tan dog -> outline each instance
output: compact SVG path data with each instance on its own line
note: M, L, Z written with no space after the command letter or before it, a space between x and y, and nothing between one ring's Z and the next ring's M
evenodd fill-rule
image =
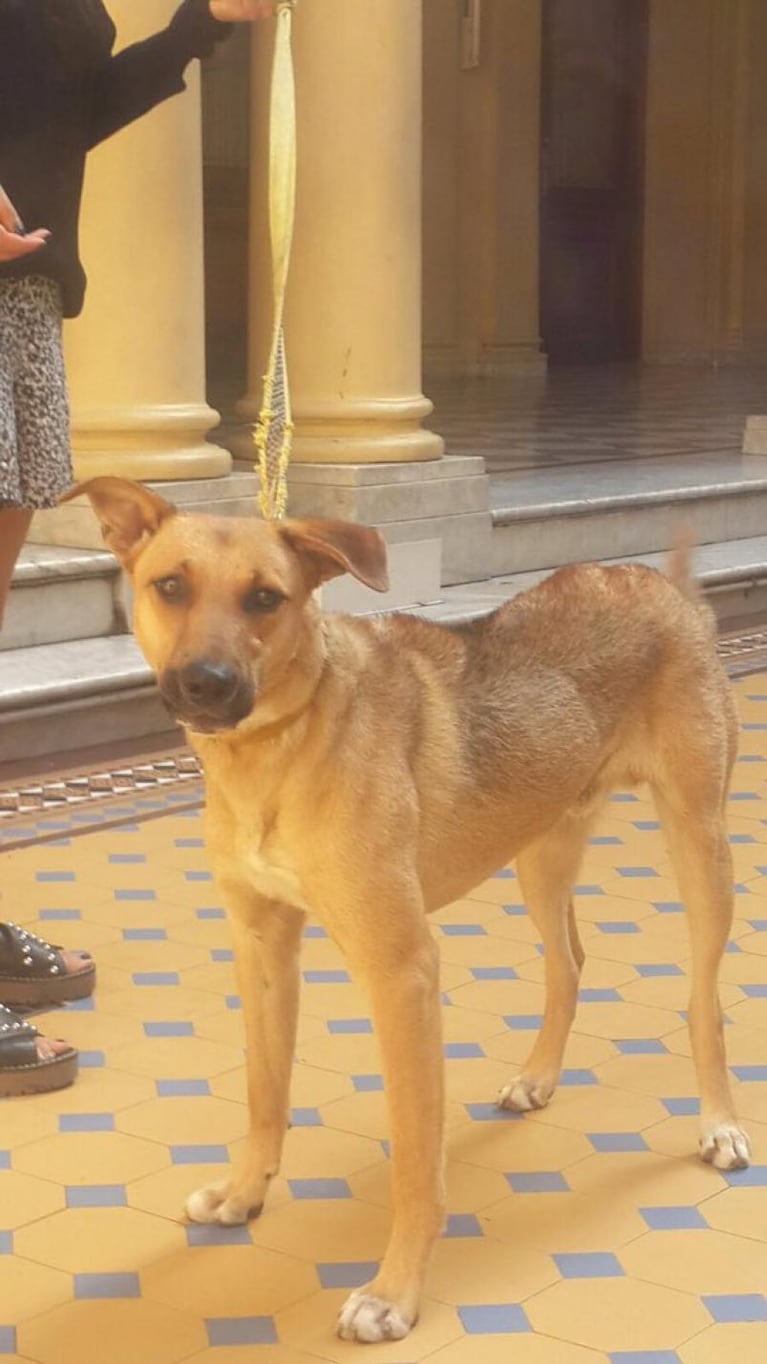
M229 1182L193 1193L187 1211L198 1222L240 1223L259 1212L278 1167L289 1114L289 1083L298 1008L300 938L307 909L323 923L369 991L390 1107L394 1217L392 1237L375 1281L351 1295L340 1315L340 1335L365 1342L405 1336L415 1319L428 1256L443 1223L443 1086L437 951L424 914L462 896L514 857L526 904L545 944L547 999L543 1025L526 1066L502 1091L499 1102L518 1111L546 1105L555 1089L575 1008L583 956L570 898L589 832L611 790L645 782L652 788L689 916L693 969L689 1019L702 1103L701 1154L723 1170L747 1164L750 1148L732 1112L716 978L731 922L733 875L723 813L736 743L736 717L728 683L716 657L712 613L698 602L679 555L673 581L644 567L569 567L478 623L450 629L401 615L362 619L322 615L311 594L321 582L347 571L377 590L387 586L384 542L376 531L339 522L234 520L177 515L173 507L138 484L98 477L76 491L89 495L110 545L135 583L135 632L172 712L185 726L206 770L208 851L230 914L246 1025L251 1126L245 1155Z

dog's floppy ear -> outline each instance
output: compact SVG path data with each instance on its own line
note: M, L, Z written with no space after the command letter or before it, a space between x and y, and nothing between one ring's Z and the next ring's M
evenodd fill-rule
M104 476L94 478L75 486L60 498L60 502L66 502L83 495L87 496L100 523L103 536L108 548L125 564L132 562L143 545L156 533L163 521L177 513L174 506L138 483L117 477Z
M348 572L365 585L379 592L387 592L389 585L385 539L377 530L350 522L310 518L286 520L278 525L280 533L302 560L313 586Z

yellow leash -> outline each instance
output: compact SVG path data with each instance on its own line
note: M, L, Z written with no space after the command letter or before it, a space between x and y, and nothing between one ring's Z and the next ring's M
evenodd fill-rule
M260 488L258 502L261 513L267 519L278 519L284 515L287 503L287 471L291 452L293 428L283 328L285 299L290 261L295 213L296 141L295 85L292 51L292 19L295 0L278 0L276 7L276 27L270 108L269 190L271 250L273 273L273 335L267 372L264 378L262 406L254 432Z

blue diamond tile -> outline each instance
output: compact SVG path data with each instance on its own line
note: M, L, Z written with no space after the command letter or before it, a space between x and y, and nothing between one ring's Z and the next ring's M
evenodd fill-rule
M638 821L632 821L634 827L640 831L658 831L661 827L660 822L656 820L642 820Z
M122 931L122 936L125 941L167 941L167 930L160 928L124 928Z
M76 881L76 874L72 871L39 871L35 873L35 878L38 883L72 883Z
M742 791L731 792L729 798L732 802L751 801L758 801L760 798L758 794L754 792Z
M96 1050L81 1050L79 1053L79 1062L80 1068L99 1068L104 1066L106 1061L105 1052Z
M121 1273L83 1273L74 1275L74 1293L76 1299L114 1299L137 1298L141 1296L140 1283L138 1274L131 1272Z
M137 972L132 974L132 980L134 985L144 987L171 986L175 986L180 984L180 979L177 972Z
M516 873L514 869L506 866L495 873L493 879L516 879Z
M753 1064L751 1065L737 1065L729 1067L737 1079L743 1082L767 1082L767 1064Z
M182 1097L207 1096L211 1094L209 1080L201 1078L191 1078L187 1079L174 1079L156 1080L157 1093L159 1097Z
M757 841L751 834L729 834L729 841L731 845L755 844Z
M4 1230L0 1232L0 1255L9 1255L13 1254L13 1232Z
M663 1104L670 1116L690 1116L699 1115L700 1111L700 1100L696 1097L670 1097L661 1099L662 1104Z
M142 853L110 853L108 856L108 864L115 865L145 864L147 860L146 854Z
M356 1091L361 1092L371 1092L382 1091L384 1087L383 1077L378 1074L365 1074L351 1076L353 1085Z
M767 919L762 920L751 920L749 921L751 928L755 931L767 931Z
M119 888L114 891L114 898L119 902L137 902L152 901L156 900L156 892L151 889L136 888L136 889Z
M212 872L204 870L186 870L184 873L185 880L189 882L209 882L213 880Z
M500 1107L496 1104L488 1103L469 1103L464 1106L470 1118L475 1121L513 1121L521 1119L522 1114Z
M63 1133L82 1132L94 1132L113 1131L115 1126L113 1113L78 1113L60 1115L58 1121L59 1131Z
M0 1355L9 1354L16 1354L16 1331L14 1327L10 1326L0 1326Z
M622 838L615 836L600 835L589 837L589 844L593 846L621 846L623 842Z
M601 896L605 893L603 887L597 884L577 884L573 889L574 896Z
M172 1164L227 1163L229 1156L226 1146L219 1144L189 1144L187 1145L171 1145L169 1148Z
M214 1224L190 1224L185 1227L187 1245L191 1248L217 1246L252 1245L252 1238L249 1227L245 1225L225 1226Z
M638 797L634 793L626 792L622 792L620 793L614 793L610 795L609 800L610 803L638 803Z
M291 1109L290 1120L293 1127L313 1127L325 1125L318 1109L313 1107L296 1107Z
M443 1048L444 1056L448 1059L475 1059L484 1057L485 1053L482 1047L476 1042L451 1042L444 1044Z
M483 1236L483 1230L476 1216L472 1214L448 1214L443 1236L447 1238L458 1238L479 1237Z
M539 1029L542 1025L543 1019L543 1015L539 1014L522 1014L520 1015L514 1015L504 1016L504 1021L507 1027L514 1030L522 1030L526 1031Z
M202 907L195 910L196 917L201 920L224 920L226 917L226 912L223 908L217 907Z
M539 1172L514 1172L506 1173L505 1177L513 1192L520 1194L535 1193L568 1192L570 1187L561 1171L543 1171Z
M735 1187L741 1186L750 1187L767 1187L767 1165L753 1165L748 1168L721 1172L728 1183Z
M111 1185L71 1186L66 1187L66 1203L68 1208L86 1208L119 1207L127 1206L126 1190L124 1185L120 1184Z
M767 998L767 984L748 984L739 986L746 996L750 998Z
M332 984L349 983L351 978L348 972L342 969L335 970L307 970L303 972L303 979L308 984Z
M680 976L684 975L682 968L678 965L674 963L650 963L646 964L639 964L634 967L639 975L644 978L648 978L674 976Z
M579 990L578 995L579 1002L584 1003L621 1002L621 997L617 989L606 987L587 987Z
M760 1294L744 1294L742 1295L704 1295L702 1300L715 1321L719 1323L754 1322L767 1321L767 1297Z
M624 1276L625 1272L616 1256L609 1252L582 1252L578 1253L555 1254L553 1257L563 1277L567 1279L619 1277Z
M318 1263L316 1267L321 1285L324 1289L352 1289L360 1287L375 1277L378 1270L378 1262L330 1262L326 1263Z
M278 1344L278 1337L273 1317L243 1317L241 1318L221 1318L207 1319L205 1323L209 1344L212 1348L230 1346L263 1345Z
M237 995L229 995L225 997L226 1007L231 1010L236 1010L241 1009L241 998Z
M332 1034L369 1034L373 1032L372 1020L363 1018L364 1019L332 1019L327 1021L327 1025L328 1031Z
M144 1033L148 1037L177 1037L194 1035L194 1026L191 1022L178 1020L171 1020L167 1021L148 1021L143 1024Z
M527 915L527 909L525 903L513 903L500 906L504 913L510 916L520 917Z
M602 933L607 935L630 934L635 934L640 932L639 926L636 922L624 921L598 922L597 927Z
M572 1086L595 1085L599 1083L596 1075L592 1070L583 1068L579 1069L575 1068L566 1068L561 1072L559 1080L560 1086Z
M0 1150L0 1170L5 1169L11 1169L11 1155L10 1151L4 1150Z
M304 928L303 935L304 939L326 939L328 936L327 931L320 925L309 925Z
M200 848L204 847L204 839L200 838L178 838L174 840L174 845L178 848L186 849L189 848Z
M67 1010L82 1012L93 1012L95 1009L95 999L91 996L73 1001L67 1004Z
M440 930L444 936L483 936L487 934L484 925L472 923L473 924L446 924L440 926Z
M670 1350L661 1350L659 1351L623 1351L610 1353L608 1357L610 1364L682 1364L680 1357L676 1351Z
M234 961L234 954L232 949L224 948L219 948L210 950L210 956L212 961L221 963Z
M668 1049L660 1039L614 1039L614 1044L620 1053L629 1055L636 1054L668 1054Z
M487 967L480 967L470 968L471 974L475 980L513 980L518 979L518 975L514 968L509 966L491 966Z
M532 1328L523 1308L516 1304L500 1304L494 1305L462 1306L457 1309L466 1333L473 1335L508 1334L526 1332L530 1332Z
M648 866L627 866L625 867L617 867L616 870L621 877L633 879L658 877L659 873L655 868Z
M351 1190L346 1180L341 1178L316 1178L312 1179L289 1179L288 1183L293 1197L297 1199L338 1199L351 1197Z
M684 907L681 901L664 901L660 902L653 902L654 908L661 913L679 913L683 912Z
M614 1132L612 1133L587 1133L588 1139L596 1151L602 1153L631 1152L644 1151L648 1150L647 1144L641 1133L633 1132Z
M79 921L82 917L82 911L78 909L41 909L38 916L40 920L47 921Z
M639 1208L640 1213L650 1229L658 1231L665 1230L706 1229L708 1225L698 1208L691 1206L670 1206L648 1207Z

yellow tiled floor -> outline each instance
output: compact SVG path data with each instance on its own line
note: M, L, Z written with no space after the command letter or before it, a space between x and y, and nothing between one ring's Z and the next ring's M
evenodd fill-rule
M696 1088L684 1018L690 946L654 812L643 795L617 798L590 849L576 898L588 960L563 1083L548 1110L518 1119L493 1110L495 1092L524 1060L543 1004L541 953L509 870L436 916L434 928L442 948L448 1119L450 1221L432 1259L422 1320L408 1341L377 1347L345 1345L333 1336L334 1316L349 1287L367 1278L383 1247L389 1222L386 1112L367 1004L330 942L311 926L305 943L303 1008L284 1166L262 1218L245 1230L186 1227L180 1213L186 1193L222 1172L246 1130L241 1022L224 915L207 871L199 817L176 814L1 856L0 916L31 924L45 936L91 949L99 960L97 999L39 1021L83 1049L78 1085L57 1095L5 1101L0 1107L0 1357L42 1364L298 1364L349 1359L363 1350L393 1364L431 1359L436 1364L673 1364L757 1364L767 1358L767 676L738 682L743 733L731 804L737 918L721 975L729 1056L739 1108L755 1144L752 1170L725 1176L696 1160Z

